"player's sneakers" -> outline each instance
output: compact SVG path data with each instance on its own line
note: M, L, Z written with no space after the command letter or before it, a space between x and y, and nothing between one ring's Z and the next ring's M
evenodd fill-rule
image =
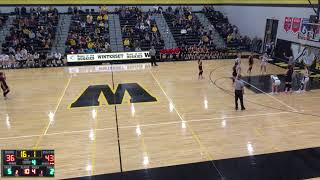
M6 97L6 96L10 91L8 88L3 94L4 97Z

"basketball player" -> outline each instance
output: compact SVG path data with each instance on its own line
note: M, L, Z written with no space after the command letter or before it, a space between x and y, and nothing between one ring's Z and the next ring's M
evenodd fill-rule
M237 69L236 71L237 64L235 64L232 69L233 69L232 78L232 84L233 86L236 79L237 75Z
M243 101L244 88L244 84L242 80L241 79L241 75L238 75L236 79L234 84L235 90L235 110L238 110L238 99L240 99L241 109L241 110L245 110L244 104Z
M279 78L278 79L277 75L271 75L272 87L272 94L278 94L279 92L279 88L278 87L280 86L281 82Z
M4 73L5 72L0 72L0 78L1 88L3 91L3 96L6 97L6 96L10 91L8 86L6 82L6 77Z
M305 66L304 70L304 74L303 74L304 76L301 82L301 86L299 91L299 93L301 89L302 92L306 92L307 84L309 81L310 71L309 71L307 66Z
M286 72L285 79L285 93L290 92L291 94L292 90L292 80L293 68L292 66L288 66L288 68Z
M242 70L241 65L241 61L237 61L240 63L236 63L236 69L237 75L240 75L241 73L241 68Z
M198 79L203 79L203 74L202 76L203 72L202 64L202 60L201 57L198 61L198 66L199 70Z
M241 62L241 54L239 53L238 52L237 57L235 60L235 64L240 64Z
M155 46L151 46L151 49L149 51L151 58L151 66L154 66L152 65L157 66L158 66L156 62L156 51L154 47Z
M251 75L251 73L254 61L253 58L253 53L251 53L249 57L249 67L247 71L248 74Z
M293 67L294 69L295 64L293 56L286 56L286 55L285 51L284 54L283 54L286 59L287 59L288 63L288 65Z
M260 57L261 61L260 69L261 73L261 75L266 74L266 67L267 65L268 57L267 53L264 53L263 56Z

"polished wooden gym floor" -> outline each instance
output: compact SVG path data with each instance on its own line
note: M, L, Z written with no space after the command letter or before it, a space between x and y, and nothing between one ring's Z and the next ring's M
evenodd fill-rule
M119 68L112 71L106 69L109 65L97 66L65 67L58 68L6 70L7 82L11 90L8 99L0 99L0 149L55 149L55 179L72 178L151 169L161 167L180 167L177 165L194 164L211 161L213 165L208 170L217 171L219 179L255 179L245 174L232 173L216 166L215 162L226 159L244 157L258 157L262 154L274 154L312 148L317 155L315 160L320 161L318 148L320 144L320 119L319 106L320 90L314 90L303 93L299 93L272 95L264 92L258 93L245 88L245 111L235 111L234 104L233 89L231 79L233 60L212 60L203 62L204 74L205 79L198 80L198 69L196 61L159 63L158 67L151 67L147 65L138 65L134 68L128 68L124 65L118 65ZM71 104L76 101L88 86L97 85L108 85L114 90L118 84L137 83L151 95L156 98L157 102L129 103L130 96L126 93L122 104L112 105L107 105L106 100L99 98L100 106L70 108ZM266 71L270 74L283 74L285 70L274 65L269 64ZM255 60L252 76L260 75L259 62ZM319 163L307 165L312 169L320 173ZM243 60L242 75L246 77L247 61ZM195 171L194 177L179 176L183 179L199 179ZM256 172L255 177L267 178L266 174ZM301 178L315 178L320 174L314 173ZM296 169L290 173L297 173L304 169ZM146 179L158 179L149 174L151 178ZM274 175L269 177L277 177L280 172ZM282 174L280 179L286 179ZM308 159L307 155L302 157ZM239 170L242 166L238 164ZM174 168L171 173L175 172Z

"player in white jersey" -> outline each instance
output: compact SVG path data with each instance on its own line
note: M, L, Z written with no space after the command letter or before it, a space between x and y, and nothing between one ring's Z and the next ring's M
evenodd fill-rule
M281 83L280 79L276 76L278 75L271 75L272 87L272 94L276 94L279 93L279 87Z
M266 68L268 60L269 59L267 53L264 53L263 56L260 57L261 61L260 70L262 75L265 74L266 74Z
M237 75L241 75L241 69L242 71L241 65L241 61L236 65L236 69Z
M235 65L241 64L241 54L239 53L238 52L237 57L235 60Z
M307 66L305 66L303 74L303 77L301 81L301 85L299 91L297 92L303 91L301 92L305 92L307 87L307 83L308 83L310 78L309 75L310 77L310 72Z

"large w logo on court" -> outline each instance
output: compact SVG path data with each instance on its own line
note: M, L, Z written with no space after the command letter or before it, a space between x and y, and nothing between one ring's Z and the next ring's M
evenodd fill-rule
M112 90L109 86L110 85L93 85L88 87L75 102L71 104L71 108L80 107L86 107L103 105L103 101L104 103L106 101L109 105L120 104L122 103L124 96L127 91L130 97L130 103L152 102L157 101L157 99L151 95L143 88L138 84L136 83L126 83L124 84L119 84L117 88L115 94Z

